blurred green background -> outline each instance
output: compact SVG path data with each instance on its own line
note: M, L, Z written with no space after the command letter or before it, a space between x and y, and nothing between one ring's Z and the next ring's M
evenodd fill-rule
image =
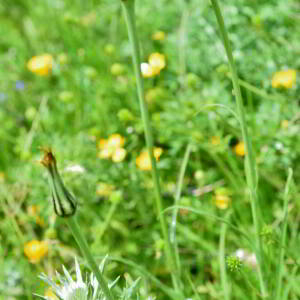
M150 172L141 169L136 160L145 148L144 134L136 92L136 84L131 61L131 50L119 0L43 0L0 0L0 265L0 299L29 299L32 292L44 295L47 289L37 277L42 271L51 277L55 270L61 271L61 265L72 266L74 255L81 255L65 223L54 216L46 174L39 162L42 156L39 147L47 146L53 149L64 181L79 201L78 221L97 259L107 254L128 259L140 265L166 284L170 284L169 275L164 263L163 243L154 203L153 185ZM155 146L163 150L157 162L161 178L165 207L173 205L176 181L186 146L191 142L192 150L185 177L181 204L221 217L231 210L231 223L253 236L251 212L244 175L244 155L235 146L242 146L239 124L229 109L236 110L225 52L218 31L215 17L209 1L160 0L136 2L137 25L143 62L147 62L152 53L163 54L166 65L159 74L145 79L145 93L151 117ZM298 0L228 0L221 2L239 73L249 128L258 166L260 211L267 229L265 245L270 286L276 262L276 241L282 217L282 195L288 168L293 168L295 183L299 178L300 137L299 132L299 78L294 78L300 67L300 5ZM181 262L202 299L222 299L218 254L221 223L181 209L178 219L177 232ZM299 190L296 186L290 206L287 263L284 270L285 281L289 282L286 299L300 298L299 273L295 263L299 252ZM257 277L255 268L244 262L247 276L237 273L229 274L233 299L256 299ZM125 157L117 161L102 158L100 141L109 139L114 134L119 134L124 140ZM239 250L253 252L248 243L233 230L227 233L226 255L230 255ZM141 275L138 270L120 262L110 262L106 274L110 278L120 275L134 279ZM34 253L24 254L24 248L33 240L46 241L47 249L35 263L30 262L30 255L40 255ZM151 295L163 300L166 296L146 276L142 276L141 291L142 298ZM30 59L44 54L51 55L52 63L43 67L46 74L42 76L28 67ZM184 291L187 298L195 294L187 279Z

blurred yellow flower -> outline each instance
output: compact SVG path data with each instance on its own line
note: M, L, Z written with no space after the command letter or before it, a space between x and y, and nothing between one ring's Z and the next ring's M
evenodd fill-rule
M220 209L227 209L231 201L230 194L231 196L231 192L228 189L224 188L219 188L215 190L215 195L214 199L216 207Z
M156 68L154 68L148 63L142 63L141 66L141 72L143 76L143 77L147 78L152 77L159 74L160 72L160 70Z
M115 186L103 182L99 182L97 185L96 194L101 197L106 197L110 195L115 189Z
M108 139L108 146L110 147L119 148L123 147L123 146L125 142L125 138L123 137L119 134L112 134Z
M100 139L98 146L100 150L98 157L102 159L107 159L111 158L113 162L120 162L124 160L126 156L126 152L127 153L125 149L123 149L123 146L125 142L125 138L123 137L119 134L112 134L107 140L105 139Z
M123 65L119 63L115 63L111 66L110 70L112 75L117 76L122 75L124 73L125 69L124 65Z
M287 89L292 88L296 81L296 70L290 69L289 70L285 70L277 72L273 75L272 80L272 87L274 88L278 88L282 87Z
M28 62L27 64L27 68L32 72L41 76L43 76L47 75L51 72L53 64L53 59L52 55L48 54L42 54L44 55L36 56L32 57Z
M218 136L212 136L211 140L211 144L214 146L218 146L220 143L220 137Z
M103 149L106 148L107 142L107 140L105 139L100 139L98 143L98 145L99 149Z
M5 173L4 172L0 172L0 182L4 182L5 178Z
M27 211L28 215L34 218L36 223L37 224L42 227L46 224L45 223L43 219L44 218L41 218L38 214L40 210L39 206L35 205L31 205L27 207Z
M281 128L285 129L288 128L289 124L289 121L287 120L282 120L281 124Z
M159 147L155 147L153 151L154 156L156 159L157 161L162 154L163 152L163 149Z
M165 57L163 54L157 53L153 53L149 56L148 61L148 63L142 63L141 66L141 70L143 77L148 78L148 77L152 77L158 75L162 69L166 67Z
M155 31L157 32L153 33L152 38L153 40L158 41L163 41L165 38L165 32L161 31Z
M159 70L160 72L166 66L165 57L163 54L157 53L152 53L149 57L148 61L150 65L154 68Z
M234 147L234 151L236 154L236 155L240 156L244 156L245 154L245 147L244 142L238 142Z
M54 293L50 287L45 291L44 297L45 295L46 299L51 300L59 300L59 299Z
M43 241L33 240L25 244L24 248L24 252L25 254L28 258L31 263L38 263L48 252L48 246L47 242Z
M109 148L105 148L103 149L99 152L98 157L102 159L109 159L112 155L113 153L113 149Z
M117 148L113 154L112 157L112 161L117 163L123 161L125 159L127 152L124 148Z
M27 207L27 211L28 215L32 216L36 216L39 211L39 207L36 205L31 205Z
M220 209L227 209L229 205L230 201L230 197L226 195L216 195L215 200L215 205Z
M150 156L147 150L145 150L140 153L140 154L136 159L136 164L139 169L144 171L148 171L152 169ZM157 147L153 149L153 154L157 161L158 161L163 152L163 149L158 147Z

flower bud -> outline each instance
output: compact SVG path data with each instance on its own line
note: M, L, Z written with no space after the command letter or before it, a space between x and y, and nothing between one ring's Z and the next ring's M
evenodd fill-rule
M61 217L69 217L74 215L76 211L77 204L75 199L72 195L66 188L59 174L57 169L56 160L51 150L49 149L42 149L44 152L44 156L41 162L43 166L45 166L49 173L49 182L52 195L52 199L54 210L57 215Z

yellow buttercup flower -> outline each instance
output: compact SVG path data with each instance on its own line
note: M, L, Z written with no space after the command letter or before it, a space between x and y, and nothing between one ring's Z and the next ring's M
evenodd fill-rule
M165 57L163 54L157 53L153 53L149 56L148 63L142 63L141 66L141 70L143 77L148 78L148 77L152 77L158 75L163 68L165 68L166 64Z
M48 54L42 54L44 55L36 56L32 57L28 62L27 64L27 68L32 72L41 76L45 76L49 74L52 70L53 63L53 59L52 55Z
M149 63L142 63L141 66L141 72L144 78L145 76L145 78L154 77L156 74L157 76L160 72L161 71L157 68L152 67Z
M123 161L125 159L127 152L124 148L119 148L117 149L116 149L112 156L112 161L117 163Z
M155 147L153 151L154 156L156 159L157 161L162 154L163 152L163 149L159 147Z
M273 75L272 80L272 87L274 88L278 88L282 87L288 89L293 87L293 86L296 82L296 70L290 69L289 70L285 70L277 72Z
M150 156L149 155L148 151L144 150L146 151L142 151L138 157L136 159L136 164L139 169L144 171L148 171L152 169ZM163 152L163 149L158 147L155 147L153 151L154 156L158 162L159 158Z
M102 159L107 159L111 158L111 157L113 153L113 149L109 148L105 148L103 149L99 152L98 157Z
M214 146L218 146L220 143L220 137L218 136L212 136L211 140L211 144Z
M159 70L160 72L164 67L165 69L166 64L165 57L163 54L157 53L152 53L149 57L148 61L150 65L154 68Z
M126 139L119 134L113 134L107 139L100 139L98 146L100 150L98 157L102 159L109 159L111 158L113 162L120 162L124 160L126 156L126 151L123 147L125 140Z
M108 146L111 147L115 148L119 148L123 147L123 146L125 142L124 136L123 138L120 134L112 134L108 139Z
M227 209L230 204L231 200L230 195L231 197L231 193L227 188L223 188L223 187L215 190L215 194L214 201L217 208L222 209Z
M106 148L107 142L107 140L105 139L100 139L98 143L99 150L100 148L101 150L105 148Z
M25 254L28 258L31 263L38 263L48 252L48 246L47 242L43 241L33 240L25 244L24 248L24 252Z
M99 182L97 185L96 194L101 197L107 197L115 190L115 186L103 182Z
M153 40L158 41L163 41L165 38L165 32L161 31L155 31L157 32L153 33L152 38Z
M241 156L245 156L245 147L244 142L241 142L237 143L234 147L234 152L237 154L235 155Z
M288 128L289 124L289 121L287 120L282 120L281 124L281 128L285 129Z

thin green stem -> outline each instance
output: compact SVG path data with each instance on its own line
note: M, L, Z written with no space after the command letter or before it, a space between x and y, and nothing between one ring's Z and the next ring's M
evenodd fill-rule
M174 205L179 205L181 194L183 183L184 176L192 147L189 143L186 148L186 149L179 173L178 180L176 188ZM170 231L170 241L173 247L173 250L175 254L176 258L177 267L180 274L180 262L178 250L178 246L176 238L176 228L178 209L174 209L172 216L172 219Z
M179 291L180 282L177 268L175 255L170 244L168 234L167 223L165 217L162 213L163 209L158 170L157 172L156 161L153 154L153 141L148 110L144 97L144 92L143 81L140 66L141 64L139 48L135 22L135 0L123 0L121 1L125 17L128 31L129 39L132 46L132 58L136 77L137 89L141 113L145 134L146 143L151 161L152 169L152 176L154 183L157 213L159 219L162 232L165 243L165 251L167 259L167 267L170 268L173 284L176 290Z
M223 291L224 299L226 300L230 300L229 288L228 283L226 270L225 253L225 241L227 228L227 224L225 223L223 223L221 227L220 239L219 246L219 254L220 272L221 282ZM229 215L228 213L225 217L226 221L227 220Z
M292 169L289 169L288 176L285 188L284 197L284 211L283 226L281 236L280 246L279 259L277 266L276 290L275 293L275 300L277 300L281 299L280 294L281 294L282 282L282 278L284 259L286 245L285 247L286 238L287 224L288 211L289 193L292 177L292 173L293 175Z
M256 254L259 262L258 267L258 274L260 286L261 295L263 298L267 296L267 292L263 278L262 267L264 259L263 256L263 249L261 240L260 235L260 224L258 216L258 206L257 185L256 166L254 154L252 148L250 137L248 133L245 114L244 109L243 101L239 85L239 81L235 64L233 57L232 51L227 32L225 26L223 17L217 0L211 0L211 1L217 20L225 48L231 71L238 116L239 116L241 129L243 138L245 144L246 154L245 166L247 182L249 189L250 195L252 216L255 229L256 245Z
M92 271L96 277L101 288L107 300L112 300L114 299L103 276L102 275L92 255L85 239L82 234L80 229L76 221L75 217L71 217L69 218L65 218L66 222L71 230L74 237L81 250L87 261Z

